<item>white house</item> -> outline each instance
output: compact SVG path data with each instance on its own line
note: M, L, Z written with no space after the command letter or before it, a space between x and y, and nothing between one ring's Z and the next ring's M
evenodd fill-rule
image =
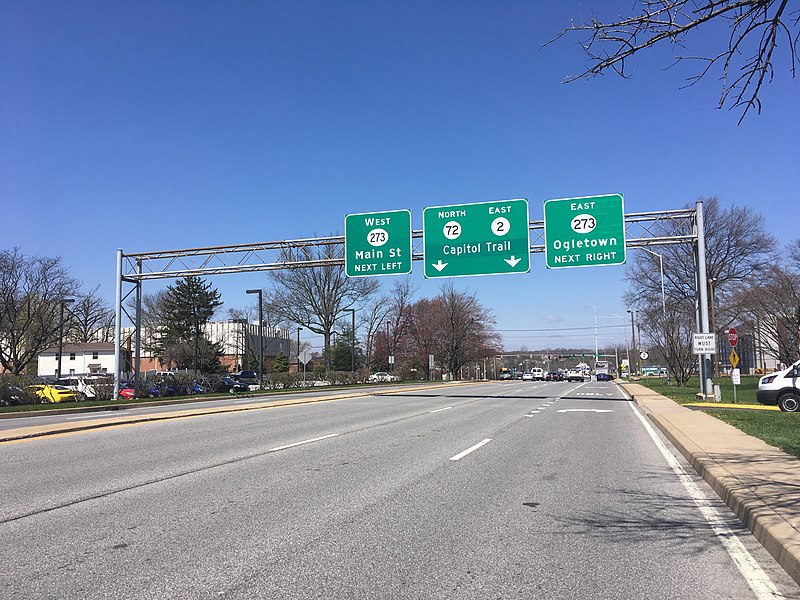
M63 344L63 353L61 361L61 375L83 375L93 373L114 373L114 343L82 343L80 344ZM58 347L46 349L38 355L38 375L44 377L55 376L58 370ZM122 357L123 365L130 364L130 352L123 348Z

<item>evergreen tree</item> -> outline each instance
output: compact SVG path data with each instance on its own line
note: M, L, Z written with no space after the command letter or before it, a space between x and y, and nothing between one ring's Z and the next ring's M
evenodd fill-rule
M199 277L187 276L168 287L163 296L160 334L157 346L157 354L167 366L174 362L178 368L191 368L203 372L217 372L220 368L219 358L223 355L221 345L206 338L203 330L222 303L219 292Z
M285 373L289 371L289 364L287 356L283 352L279 352L276 357L273 363L272 370L275 373Z
M331 362L333 371L350 371L352 366L354 370L358 370L364 361L364 353L357 340L355 344L355 363L353 366L352 341L352 329L347 326L337 338L332 348L332 355Z

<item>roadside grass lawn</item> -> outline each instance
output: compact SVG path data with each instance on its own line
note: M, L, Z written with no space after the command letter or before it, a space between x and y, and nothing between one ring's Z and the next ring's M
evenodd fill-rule
M667 385L665 377L643 377L634 381L682 404L700 402L696 396L699 391L699 377L691 377L684 388L676 385ZM760 376L742 376L740 385L736 385L736 404L752 404L759 405L756 398L756 393ZM729 377L719 377L713 382L721 387L721 403L734 403L734 387Z
M800 413L790 413L736 410L708 410L707 413L739 429L747 434L760 439L771 445L800 459Z
M800 413L785 413L777 411L748 410L743 407L750 405L762 406L756 401L756 393L759 377L742 377L742 385L737 386L737 404L741 404L744 409L710 409L705 412L787 453L800 459ZM686 387L682 388L674 385L666 385L666 378L642 378L637 382L681 404L689 404L699 402L695 395L699 390L699 379L695 377L689 380ZM733 404L733 386L729 378L721 377L713 383L719 384L723 403Z

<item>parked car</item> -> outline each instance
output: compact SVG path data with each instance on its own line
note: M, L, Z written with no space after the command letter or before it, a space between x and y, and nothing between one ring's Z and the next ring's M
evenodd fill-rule
M92 383L94 380L87 379L82 377L68 377L55 380L54 384L62 386L74 391L80 400L90 399L94 399L97 395Z
M217 384L214 386L213 391L219 393L240 393L249 391L249 386L248 384L236 381L232 378L228 377L222 377Z
M500 374L499 379L502 380L511 380L512 378L512 374L509 372L504 372Z
M766 405L776 405L784 412L800 412L800 360L785 369L760 378L757 391L757 401Z
M193 381L189 383L188 387L188 393L193 394L200 394L205 393L211 390L210 384L204 380L198 381Z
M368 382L393 382L400 381L400 378L394 375L387 372L377 372L373 374L368 378Z
M125 399L131 399L139 397L148 397L153 398L159 396L159 387L148 380L140 380L137 385L134 381L120 382L119 397Z
M29 385L27 389L33 393L39 398L40 402L47 403L58 403L68 401L78 401L78 393L66 387L60 385L42 384Z
M567 374L566 380L570 382L579 381L584 382L584 375L582 370L576 369L570 369Z
M533 380L540 381L544 381L545 377L543 369L539 368L533 368L531 371L532 377L533 375Z
M38 399L38 396L17 386L9 386L2 389L0 393L0 406L11 406L35 403Z
M249 389L258 389L260 381L258 372L254 370L243 370L238 373L231 376L236 381L253 387Z
M534 381L534 377L533 373L529 372L524 372L522 376L523 381Z

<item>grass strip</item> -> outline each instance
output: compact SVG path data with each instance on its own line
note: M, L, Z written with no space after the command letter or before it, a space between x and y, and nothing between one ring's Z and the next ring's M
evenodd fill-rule
M707 413L739 429L747 434L760 439L770 445L774 446L800 459L800 413L766 413L762 412L733 410L728 411L722 410L708 410Z

